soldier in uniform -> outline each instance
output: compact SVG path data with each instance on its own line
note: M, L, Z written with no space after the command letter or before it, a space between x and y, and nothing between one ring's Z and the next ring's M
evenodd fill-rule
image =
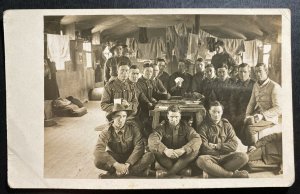
M159 68L159 72L157 76L158 79L160 79L166 89L168 89L169 79L169 75L166 71L165 73L166 64L165 60L161 58L158 58L157 60L157 64Z
M128 63L129 66L131 66L131 62L129 58L125 56L123 52L127 45L122 44L118 41L114 46L110 48L110 52L113 53L113 57L109 58L106 62L104 66L104 79L105 83L107 83L112 80L117 78L118 72L117 67L119 63L123 62Z
M208 110L208 115L201 125L197 130L202 140L202 145L200 149L200 155L196 161L196 165L206 173L210 176L224 178L248 178L248 172L244 170L240 171L238 169L242 168L248 161L248 154L240 152L236 152L238 144L237 138L233 129L231 125L227 119L222 118L223 111L223 107L221 103L216 101L210 103Z
M245 63L243 63L239 65L238 70L238 81L234 84L232 92L230 99L230 107L229 105L230 113L230 121L234 128L237 136L241 139L243 139L241 132L244 125L244 120L247 106L250 99L253 87L255 81L250 78L250 74L251 70L249 65Z
M135 125L130 122L126 122L127 116L132 112L119 104L115 104L111 112L106 116L109 122L109 126L107 128L100 132L95 151L94 150L95 162L95 166L100 169L107 171L108 173L102 176L101 178L113 176L117 176L119 177L128 175L141 176L147 176L155 173L150 170L150 165L154 162L155 158L153 153L149 152L145 153L144 144L139 130Z
M188 66L184 60L179 60L178 65L178 71L172 74L169 79L169 91L172 97L173 96L183 96L191 92L192 92L192 75L191 75L187 72L188 70ZM177 80L181 80L182 81L177 81ZM181 79L178 79L179 78Z
M196 61L195 65L196 67L196 74L193 75L192 86L192 91L195 92L199 91L202 84L202 82L204 78L205 64L203 60L203 58L198 58Z
M153 152L157 161L165 170L158 170L156 174L158 178L169 177L182 174L191 176L191 169L188 169L189 164L197 157L199 149L201 145L201 139L194 129L181 120L181 113L179 107L176 105L172 105L167 109L168 113L167 116L168 120L162 122L161 125L156 128L153 133L149 136L148 143L150 151Z
M118 72L117 79L111 81L106 84L104 88L102 97L100 105L102 110L108 112L108 114L112 110L114 103L118 103L122 104L125 108L133 109L134 115L137 111L138 102L136 96L134 86L128 84L127 79L128 78L129 64L125 62L120 62L118 65Z
M159 72L159 68L157 64L153 64L153 73L152 80L154 88L154 92L153 95L155 99L160 100L165 100L170 98L170 95L160 79L158 78Z

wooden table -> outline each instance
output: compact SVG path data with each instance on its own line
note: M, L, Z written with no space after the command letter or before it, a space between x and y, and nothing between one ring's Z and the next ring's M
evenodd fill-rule
M149 114L153 117L152 126L153 130L154 129L159 125L159 122L160 116L166 116L167 114L167 109L170 105L175 104L179 105L179 106L181 110L182 116L191 115L191 114L195 114L196 118L196 127L198 127L200 125L204 118L206 114L206 111L203 105L201 104L195 104L195 103L182 100L176 100L178 101L170 100L162 100L161 102L160 100L153 110L150 110Z

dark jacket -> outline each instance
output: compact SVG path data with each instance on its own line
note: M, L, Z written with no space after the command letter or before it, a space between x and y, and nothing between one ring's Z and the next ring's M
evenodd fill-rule
M158 74L158 79L160 79L166 89L168 89L169 79L170 75L169 77L169 74L164 71L163 70L163 74L162 72L159 76Z
M188 74L190 73L185 73L183 74L179 72L176 72L172 74L169 79L169 91L172 96L183 96L184 94L192 91L192 75ZM176 87L175 79L178 77L180 77L184 79L183 84L182 82L182 87Z
M228 67L229 71L231 68L232 67L236 65L236 64L235 60L231 57L231 55L226 52L222 52L224 53L216 54L212 57L211 64L213 64L213 66L214 66L216 70L223 64L221 63L226 63Z
M213 123L210 118L208 115L207 117L196 131L199 133L202 140L202 145L200 150L200 154L207 155L212 155L216 156L225 155L230 153L236 151L238 144L238 140L232 127L228 120L223 118L221 120L218 124ZM217 144L220 146L220 150L214 149L210 146L209 147L209 143Z
M170 126L169 122L165 121L159 125L149 137L148 141L149 149L154 152L156 152L163 153L166 148L173 149L175 149L184 148L187 154L191 153L192 152L198 152L201 145L201 139L199 135L192 127L188 126L185 122L181 121L178 126L174 127Z
M104 66L104 78L106 83L108 82L111 76L115 76L119 75L117 73L117 67L118 63L120 63L122 61L127 62L131 67L131 62L129 58L125 56L115 57L117 56L113 57L112 57L107 60Z
M134 86L129 85L127 81L123 82L121 82L118 78L107 83L104 88L100 105L102 110L107 112L111 112L114 103L114 99L120 98L124 99L130 103L130 107L127 108L134 110L133 111L133 113L136 113L138 104L137 98L135 92Z
M197 92L202 93L200 92L201 88L202 82L204 78L204 73L202 72L197 72L194 76L193 74L192 86L192 90L193 92Z
M154 90L155 89L153 83L153 81L152 80L148 80L142 76L138 80L137 85L141 92L144 93L147 98L150 102L152 102Z
M128 163L132 166L143 156L144 152L144 146L141 135L138 128L132 123L126 122L123 128L124 130L122 137L116 134L114 127L110 125L100 133L94 153L95 157L96 158L104 163L109 164L107 165L111 166L117 161L105 150L109 149L112 153L123 155L128 157L126 163Z

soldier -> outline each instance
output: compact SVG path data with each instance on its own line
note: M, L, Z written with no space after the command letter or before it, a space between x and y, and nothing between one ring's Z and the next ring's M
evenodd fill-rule
M227 64L228 68L228 71L231 72L232 68L237 65L236 64L235 60L232 57L225 49L225 45L223 41L220 40L215 43L216 54L212 57L212 58L211 62L215 68L216 69L218 69L223 63Z
M101 178L113 176L123 176L127 175L142 176L147 176L151 173L153 174L150 169L151 164L153 163L155 159L153 153L149 152L145 153L143 141L139 130L135 125L130 122L126 122L127 116L132 112L119 104L115 104L111 112L106 116L109 122L110 122L108 127L102 131L100 133L94 153L95 159L95 166L100 169L107 171L107 174L102 176Z
M256 133L267 128L274 126L274 124L278 124L278 118L281 114L281 87L275 82L268 78L268 70L267 66L263 63L258 63L255 68L255 72L257 80L253 87L251 97L246 110L246 116L245 120L246 126L244 130L245 138L246 138L244 142L248 147L248 151L251 151L251 149L255 149L254 145L257 140Z
M138 102L136 96L135 91L133 86L129 85L127 81L129 68L129 64L125 62L122 62L118 64L118 72L117 79L113 80L109 82L105 85L100 105L102 110L108 112L108 114L112 110L114 103L119 103L123 105L126 108L132 109L134 113L134 115L137 111Z
M110 52L114 54L113 57L109 58L106 62L104 66L104 75L105 83L107 83L112 80L117 78L118 73L117 68L118 64L121 62L129 63L127 64L130 66L131 66L131 62L129 58L123 55L124 48L128 47L126 46L128 45L121 44L118 40L117 42L114 46L110 48Z
M157 161L165 170L158 170L156 174L158 178L166 177L170 177L178 174L191 175L191 169L187 168L192 161L197 157L199 149L201 145L201 138L192 127L188 126L185 122L181 121L181 111L177 105L171 105L167 110L168 112L167 116L168 120L164 121L161 125L157 127L153 133L149 136L148 143L150 151L154 153Z
M192 75L191 75L187 72L188 68L188 66L184 60L179 60L178 65L178 71L172 74L169 79L169 91L172 97L173 96L183 96L191 92L192 90Z
M217 101L209 103L208 114L206 119L197 130L203 142L200 151L200 155L196 161L196 165L210 176L224 178L248 178L248 172L244 170L240 172L238 169L242 168L248 161L248 154L240 152L236 152L238 144L237 138L233 129L231 125L227 119L222 118L223 111L223 107L221 103Z
M192 91L195 92L199 91L202 84L202 82L204 78L205 64L203 60L203 58L198 58L196 61L195 65L196 67L196 74L194 74L192 82Z
M157 64L159 68L159 72L157 76L158 79L160 79L166 89L168 89L169 79L169 75L166 71L165 73L166 64L165 60L161 58L158 58L157 60Z
M158 78L159 72L159 68L157 64L153 64L153 73L152 80L154 88L154 92L153 95L155 99L160 100L165 100L170 98L170 95L167 90L164 86L160 79Z
M241 132L244 125L244 120L247 106L250 99L253 87L255 81L250 78L251 67L247 64L243 63L239 65L238 70L238 81L234 85L232 93L230 99L230 107L229 105L230 112L230 121L234 128L237 136L241 139L245 139L242 136Z

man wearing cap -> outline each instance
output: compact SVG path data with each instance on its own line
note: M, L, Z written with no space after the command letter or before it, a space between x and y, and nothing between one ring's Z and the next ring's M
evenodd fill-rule
M173 96L183 96L186 94L191 92L192 90L192 75L191 75L187 72L188 70L188 66L185 61L186 60L179 60L178 65L178 71L172 74L169 79L169 91L172 97Z
M123 49L128 46L123 44L122 44L119 42L117 42L110 50L111 53L113 53L113 57L109 58L106 62L104 66L104 78L105 83L107 83L112 80L117 78L118 73L117 69L117 65L121 62L127 63L130 67L131 66L131 62L129 58L125 56L124 57Z
M227 64L229 72L231 72L232 67L237 65L236 64L235 60L232 57L225 49L225 45L223 41L220 40L215 43L216 54L215 54L212 58L211 62L215 68L216 69L218 69L223 63Z
M160 100L165 100L170 98L170 95L167 90L164 86L162 82L158 77L159 73L159 68L157 64L152 64L153 68L153 72L152 81L154 87L154 91L153 95L155 99Z
M157 65L159 68L159 72L157 76L158 79L160 79L166 89L168 89L169 79L169 75L166 71L165 73L166 64L165 60L161 58L158 58L157 61Z
M273 126L278 123L279 115L280 117L282 113L281 106L281 87L275 82L268 78L268 67L263 63L258 63L255 67L255 71L257 82L254 84L250 100L247 107L246 112L245 124L246 124L245 128L243 131L245 139L244 142L242 138L243 143L248 146L248 152L255 148L254 145L257 140L256 133L265 129Z
M112 111L106 116L109 122L109 126L100 132L96 147L94 152L95 160L95 166L100 169L104 170L108 172L105 176L123 176L128 175L141 176L145 176L149 175L150 170L150 166L154 161L155 159L153 154L149 152L145 153L143 141L139 130L135 125L130 122L126 122L127 116L132 112L119 104L115 104Z
M168 111L167 116L168 120L162 122L154 131L149 137L148 142L149 148L151 152L153 152L157 161L165 170L157 170L157 178L168 177L183 174L187 175L187 174L191 175L191 169L187 168L192 161L197 157L199 149L201 145L201 139L199 135L196 131L185 122L181 121L181 113L180 108L176 105L172 105L166 110Z
M132 109L135 114L137 110L138 103L135 91L134 86L128 84L127 80L128 76L129 67L128 63L124 62L119 62L118 67L117 72L118 70L117 78L107 83L104 88L102 97L100 105L102 110L108 112L108 114L112 110L114 103L119 103L123 105L126 108Z
M210 176L224 178L248 178L248 172L244 170L240 171L238 170L241 168L248 162L248 154L240 152L236 152L238 145L238 140L233 129L231 125L227 119L222 118L223 111L223 107L221 103L217 101L213 101L215 102L210 102L208 109L208 114L206 118L201 125L197 130L201 137L202 141L202 145L200 149L200 155L196 161L196 165Z

